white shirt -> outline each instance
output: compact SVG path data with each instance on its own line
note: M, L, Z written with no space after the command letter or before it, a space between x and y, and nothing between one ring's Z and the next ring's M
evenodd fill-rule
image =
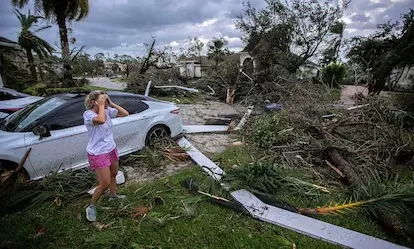
M111 119L116 117L118 113L118 110L110 107L107 108L109 109L105 109L106 119L105 123L98 125L93 125L93 118L97 116L98 114L91 110L85 111L83 115L84 119L84 123L86 127L88 132L89 140L86 150L89 154L94 155L99 155L111 152L116 146L115 142L113 138L112 127L113 125Z

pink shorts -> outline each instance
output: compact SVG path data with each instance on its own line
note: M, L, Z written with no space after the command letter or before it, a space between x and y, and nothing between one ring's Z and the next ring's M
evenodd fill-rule
M111 151L107 153L99 155L92 155L88 153L88 159L90 167L94 172L97 169L106 168L104 167L109 167L113 161L119 160L118 152L116 148Z

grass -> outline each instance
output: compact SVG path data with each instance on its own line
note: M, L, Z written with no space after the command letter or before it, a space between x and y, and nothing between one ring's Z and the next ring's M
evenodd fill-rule
M314 218L359 232L373 236L378 238L396 242L396 239L388 237L378 224L374 221L365 213L361 211L354 210L343 214L316 216ZM333 203L343 203L347 196L345 193L346 189L336 188L338 189L331 189L329 193L320 192L320 194L313 196L302 196L294 195L292 191L281 189L274 195L274 199L286 202L298 208L314 208L324 206ZM262 161L265 163L267 159L266 157L260 157L257 155L263 155L263 153L247 146L231 147L221 154L214 156L215 160L220 162L220 166L227 171L236 166L241 167L245 167L251 164ZM283 175L297 178L309 182L323 186L323 182L318 182L315 178L312 182L312 177L310 177L309 169L303 168L294 168L296 169L283 168Z
M335 101L339 101L341 96L341 88L332 88L330 91L330 93L328 97L329 100L335 102Z
M98 220L100 224L111 224L108 228L101 231L96 226L85 219L85 208L89 202L89 196L84 196L72 203L64 202L59 207L51 201L33 210L0 216L2 225L0 229L0 248L191 248L293 248L294 243L296 248L319 249L338 248L340 247L276 226L255 220L249 216L211 203L202 197L191 194L180 185L181 181L187 178L195 178L200 184L200 190L206 190L211 184L211 179L202 174L200 168L194 167L167 178L143 185L120 186L120 193L129 196L125 201L112 203L103 198L98 207ZM363 212L349 212L341 215L331 215L314 217L321 220L386 240L392 240L385 235L377 224ZM236 165L242 168L254 162L267 160L256 156L264 153L257 152L246 146L230 148L213 158L227 171ZM310 197L294 196L290 191L277 191L276 199L285 201L297 207L313 207L322 206L334 201L341 202L344 198L339 190ZM134 217L134 208L142 206L153 207L145 217ZM302 169L286 170L287 175L305 180L306 171ZM154 205L154 199L163 200L163 205ZM42 235L40 231L45 231Z
M87 85L89 86L85 86L85 88L92 90L91 91L95 90L106 91L121 91L123 90L113 89L103 87L95 86Z
M195 178L202 182L206 181L199 168L194 168L180 173L172 177L156 181L152 184L121 187L119 192L127 195L128 199L122 202L111 203L106 200L102 200L99 206L99 223L111 225L102 231L86 220L84 216L84 209L89 201L89 197L82 198L72 203L64 203L59 207L51 202L33 210L20 213L6 215L0 218L2 223L0 234L0 247L19 248L293 248L293 243L299 248L340 248L322 241L313 239L289 230L255 220L248 216L208 202L190 194L180 186L180 181L189 177ZM165 205L156 206L149 212L145 218L138 217L134 218L131 212L137 206L149 206L155 196L164 199ZM45 232L41 235L36 235L43 227Z

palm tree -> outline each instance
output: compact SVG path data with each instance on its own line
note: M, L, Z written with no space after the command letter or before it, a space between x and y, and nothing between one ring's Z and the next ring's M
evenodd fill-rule
M21 13L16 9L14 13L18 18L21 24L22 30L20 33L18 40L19 45L26 51L27 57L29 63L32 80L35 82L37 81L37 74L35 65L34 60L33 51L35 51L39 58L42 59L50 55L54 51L53 47L49 43L35 35L34 33L51 27L49 26L44 26L34 31L34 32L30 31L30 28L35 27L39 19L45 19L40 16L34 16L30 14L30 9L27 16Z
M213 38L208 44L208 58L215 61L215 67L217 67L219 62L223 61L225 55L229 54L229 52L227 48L228 41L226 40L222 37L218 38L214 37Z
M50 20L54 21L58 24L61 43L62 55L63 60L64 64L64 79L67 81L72 82L71 65L70 51L67 32L66 20L71 21L73 20L78 21L86 17L89 11L89 4L88 0L34 0L34 4L36 9L43 12L45 17ZM33 0L12 0L12 4L21 8Z

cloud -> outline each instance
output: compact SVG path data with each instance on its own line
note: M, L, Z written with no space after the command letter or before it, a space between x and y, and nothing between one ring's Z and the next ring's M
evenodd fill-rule
M100 52L115 54L129 54L135 56L142 56L145 52L145 43L150 43L153 36L157 41L157 46L171 46L175 49L181 48L188 37L198 37L206 42L215 36L225 36L229 41L229 46L232 51L239 50L244 46L241 40L243 34L235 28L234 24L237 16L243 13L243 0L210 0L206 1L192 0L154 0L148 1L126 0L90 0L90 12L86 19L79 22L73 22L68 25L71 29L70 37L76 37L77 42L74 46L79 47L85 44L87 53L94 54ZM406 12L412 4L412 0L353 0L346 11L344 19L347 24L345 34L347 38L357 35L368 35L374 31L378 23L384 23L390 19L398 20L401 14ZM0 4L0 35L16 41L21 26L13 13L13 7L10 0L2 0ZM61 46L57 27L53 24L53 28L40 32L39 35L56 46ZM263 8L266 4L264 0L252 0L251 5L257 8ZM22 12L27 13L27 7Z

